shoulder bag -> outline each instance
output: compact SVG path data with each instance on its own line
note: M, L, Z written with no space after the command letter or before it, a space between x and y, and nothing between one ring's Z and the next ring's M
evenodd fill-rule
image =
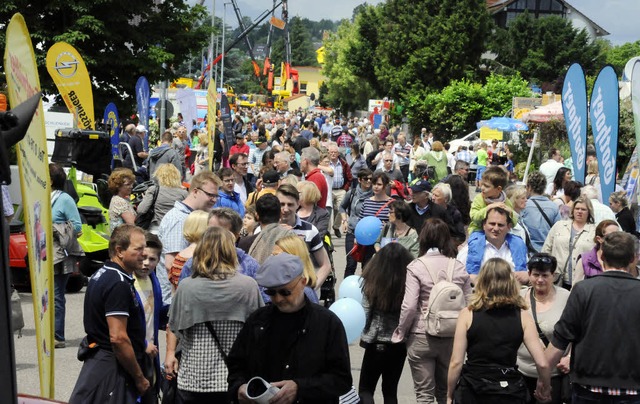
M544 334L541 329L537 320L536 305L533 288L530 288L529 294L530 296L530 303L533 317L540 340L541 340L546 348L550 342ZM570 378L568 374L564 374L560 377L562 378L561 389L561 397L564 403L571 403L572 392L572 388Z
M155 189L153 194L153 198L149 209L145 212L137 215L135 219L135 225L147 230L149 229L153 220L155 216L155 205L159 193L159 189L160 185L158 184L154 184L156 188Z

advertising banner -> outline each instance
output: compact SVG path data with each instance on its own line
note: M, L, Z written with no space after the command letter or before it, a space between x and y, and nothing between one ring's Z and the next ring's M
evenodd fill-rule
M135 89L137 105L137 112L139 119L139 124L143 125L147 130L145 135L143 144L144 150L148 150L149 132L148 133L149 125L150 92L149 83L145 77L141 76L138 80L136 84Z
M611 193L615 191L616 177L616 162L618 138L619 116L619 102L618 77L613 67L609 65L602 68L596 79L591 96L590 109L590 118L598 163L602 201L608 201Z
M216 96L217 98L215 79L210 81L206 96L207 106L207 124L209 140L208 148L209 154L209 168L212 172L214 169L214 148L217 141L216 134L217 113L216 108Z
M53 264L50 182L48 171L47 147L42 100L39 105L23 140L17 144L18 163L22 196L22 202L28 249L29 253L28 260L32 290L33 308L36 336L36 347L38 358L41 396L54 399L54 313ZM41 90L35 57L30 36L22 14L14 14L6 30L6 42L4 62L9 101L12 107L19 105Z
M67 43L62 42L58 42L51 47L47 53L46 62L47 69L70 112L73 114L77 122L78 128L83 129L95 129L94 110L92 88L90 78L85 64L82 58L75 48Z
M634 120L634 126L636 135L636 149L638 152L638 158L640 161L640 148L637 146L640 145L640 60L636 60L632 67L631 80L631 94L632 108Z
M178 111L183 115L184 125L187 129L187 133L191 133L194 128L193 122L197 120L197 101L195 91L191 88L179 88L176 92L176 101L178 105Z
M232 128L231 115L231 111L227 97L225 94L221 94L220 108L221 118L224 128L224 139L225 139L223 156L228 156L229 150L231 145L235 144L235 137Z
M114 159L118 158L118 147L120 131L120 122L116 105L113 103L109 103L105 108L103 120L105 124L109 126L110 128L109 132L111 140L112 150L112 164Z
M584 183L586 172L587 129L588 118L586 87L586 81L582 67L578 63L573 63L567 72L562 91L562 107L570 145L573 168L573 175L575 180Z

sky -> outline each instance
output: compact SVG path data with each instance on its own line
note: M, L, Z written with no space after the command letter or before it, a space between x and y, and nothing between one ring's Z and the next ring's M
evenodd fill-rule
M615 45L620 45L627 42L634 42L640 39L640 26L637 22L640 17L640 0L568 0L568 3L588 17L611 34L603 38L610 40ZM352 17L353 8L364 2L361 0L288 0L290 17L296 16L305 17L311 20L318 21L322 19L339 20ZM242 15L250 17L254 19L265 10L273 6L273 0L236 0ZM222 18L225 0L205 0L205 4L210 10L214 1L216 5L216 15ZM227 21L229 25L236 26L234 13L229 0L227 8ZM367 4L378 4L384 0L368 0ZM276 12L276 16L280 16L279 8ZM197 0L188 0L193 4Z

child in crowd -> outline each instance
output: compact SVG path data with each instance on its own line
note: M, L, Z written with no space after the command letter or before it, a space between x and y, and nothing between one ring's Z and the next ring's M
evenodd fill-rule
M506 196L505 192L503 191L506 187L508 182L508 175L505 169L500 166L489 166L484 172L481 178L480 184L481 192L473 199L470 214L471 222L469 226L469 235L473 232L482 230L482 222L485 217L488 208L497 206L509 211L514 227L517 223L517 215L513 210L513 204Z
M480 143L480 144L476 154L477 160L476 185L476 192L480 192L480 182L482 178L484 171L486 170L489 157L487 150L488 145L484 142Z
M146 337L145 335L146 352L142 370L152 386L141 399L142 404L157 403L157 397L160 386L160 365L158 353L158 330L166 328L169 305L163 305L161 288L155 272L162 249L162 244L157 235L147 232L146 239L145 258L142 269L134 271L136 296L145 321Z

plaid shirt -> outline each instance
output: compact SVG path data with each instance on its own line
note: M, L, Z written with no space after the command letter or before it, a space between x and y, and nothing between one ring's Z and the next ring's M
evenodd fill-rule
M218 392L226 392L228 388L227 378L228 370L216 342L204 323L199 323L183 331L184 338L181 339L182 353L178 375L178 388L182 390L199 393ZM243 325L241 321L213 321L213 327L225 353L229 352Z
M638 389L625 389L606 387L592 386L580 385L584 388L592 392L609 396L615 396L638 395Z

